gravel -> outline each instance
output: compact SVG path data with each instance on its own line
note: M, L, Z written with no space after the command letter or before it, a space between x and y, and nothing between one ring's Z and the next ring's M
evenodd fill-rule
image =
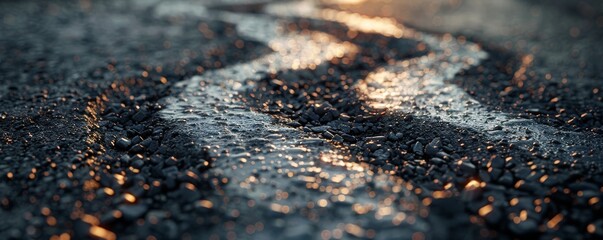
M583 145L561 150L570 154L549 155L527 138L515 143L504 140L491 141L487 134L505 135L509 126L496 125L490 132L479 132L433 119L369 105L368 96L355 89L369 74L392 62L428 56L430 51L421 41L353 31L339 22L296 19L287 27L292 32L327 31L337 40L358 45L358 52L318 64L313 70L293 69L261 74L259 81L244 86L234 98L246 110L250 109L273 117L273 123L248 124L250 130L224 125L231 132L202 131L232 142L208 142L181 128L187 120L169 122L159 116L168 98L184 91L176 83L223 67L260 58L272 52L269 47L237 35L237 27L224 21L203 20L185 15L157 19L155 5L126 2L36 3L26 1L0 3L0 33L0 80L6 85L0 88L0 234L8 239L89 238L114 239L183 239L204 236L232 238L235 222L245 223L244 231L257 237L280 236L303 239L314 236L312 226L304 223L322 215L326 220L354 214L356 223L345 223L328 233L346 238L370 236L372 229L381 229L378 236L452 238L593 238L603 238L601 152ZM464 70L451 80L488 107L512 113L514 117L531 119L561 131L580 132L595 144L602 138L601 88L598 84L597 63L585 63L577 70L570 64L547 68L546 54L534 59L496 47L500 42L488 38L483 46L490 57L477 66ZM337 150L343 163L368 166L367 175L393 177L372 179L346 201L325 201L330 208L316 208L313 198L299 212L284 207L279 200L312 198L293 191L284 196L278 185L290 181L299 189L334 189L346 185L328 176L324 182L295 180L281 171L283 163L266 157L281 157L276 145L295 140L299 146L281 154L296 159L295 164L304 165L308 154L328 160L328 155L315 150L330 147ZM376 197L405 210L411 209L418 215L404 215L404 221L418 223L388 228L348 210L364 211L360 196L394 192L398 195ZM279 190L278 196L227 199L228 184L239 176L227 175L249 162L263 167L250 169L249 177L237 185L256 181L256 187ZM240 110L214 105L206 107L219 114L204 116L225 124ZM583 31L579 40L588 47L601 33L596 23ZM252 216L240 216L240 209L227 207L261 205L253 199L266 200ZM241 144L236 132L250 133L254 127L263 134ZM530 47L566 46L570 39L565 36L559 42L527 43ZM270 172L271 184L261 184L261 172ZM384 222L395 223L403 215L385 216ZM223 163L229 168L215 169L217 159L234 161ZM410 193L419 205L406 206ZM529 78L520 87L513 79ZM583 51L576 50L577 58L584 62ZM283 232L260 232L264 229L279 229ZM399 178L401 182L382 182ZM281 131L264 127L270 124ZM588 15L595 19L599 11Z

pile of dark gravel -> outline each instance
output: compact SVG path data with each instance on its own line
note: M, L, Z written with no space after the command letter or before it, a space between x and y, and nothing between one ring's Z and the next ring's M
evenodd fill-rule
M114 236L127 239L154 237L158 239L176 239L215 223L221 215L204 199L217 193L221 182L218 176L207 176L212 159L198 143L176 129L177 124L159 119L158 111L162 109L161 98L176 94L179 90L173 88L174 83L210 69L256 58L268 52L266 47L246 40L246 49L234 47L241 39L236 35L233 26L220 22L210 22L184 18L156 19L147 14L152 8L122 8L114 2L95 3L87 7L74 2L50 3L6 2L0 7L5 20L0 25L1 82L7 87L0 94L0 233L7 239L39 238L44 239L68 235L75 239L101 236L110 239Z
M601 169L594 163L541 157L537 145L526 148L503 141L492 143L478 133L446 124L433 119L416 118L384 110L373 109L364 101L365 97L353 89L354 84L364 78L369 70L386 63L387 57L379 56L364 57L373 53L383 52L372 45L358 44L364 48L359 55L346 62L336 60L317 66L315 70L284 71L266 77L256 87L245 94L247 101L259 111L268 113L290 126L327 139L332 143L351 152L350 160L369 163L374 166L374 170L389 172L400 176L414 184L414 192L422 198L423 204L430 205L432 220L440 231L462 228L468 229L468 221L486 227L478 233L485 238L507 237L512 238L554 237L567 238L594 238L603 236L603 221L598 216L602 213L601 202L603 181L600 177ZM361 34L358 38L350 39L343 32L336 37L353 42L373 42L401 41L411 53L416 44L405 40L387 40L374 36ZM461 237L470 233L454 231ZM410 57L414 54L396 54L400 56Z
M529 118L550 126L563 130L582 132L589 132L600 137L603 132L603 84L596 80L602 76L591 74L585 75L579 72L569 74L565 68L552 69L541 67L545 64L535 56L529 54L525 55L520 55L492 46L487 45L486 50L491 53L489 58L478 66L460 72L452 82L457 84L482 103L490 106L495 109L511 113L521 118Z

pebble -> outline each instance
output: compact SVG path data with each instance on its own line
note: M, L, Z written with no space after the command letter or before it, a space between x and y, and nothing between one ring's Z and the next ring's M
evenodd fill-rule
M502 175L498 180L499 183L504 185L508 187L512 186L514 182L514 180L513 176L509 171L505 171Z
M444 160L440 158L434 157L435 158L431 158L430 161L435 164L439 166L447 162L445 161Z
M129 151L131 153L143 153L145 149L141 144L137 144L133 146L132 146Z
M139 169L144 165L144 161L139 159L135 161L130 165L133 167Z
M146 109L142 108L137 112L137 113L132 116L132 120L135 122L141 122L147 118L148 118L150 114L149 113Z
M476 166L473 164L469 162L463 162L460 166L460 170L464 173L471 175L475 174L476 172Z
M347 134L342 134L341 136L344 140L348 142L355 143L357 141L355 137L351 135Z
M429 156L436 156L436 154L440 151L442 147L442 143L440 138L435 138L429 143L425 146L425 154L427 154Z
M117 140L115 144L116 147L121 150L126 150L130 147L131 143L131 141L129 139L125 138L121 138Z
M132 221L137 219L144 215L148 208L148 206L144 204L140 203L134 205L130 205L124 204L118 206L118 210L121 211L125 220Z
M505 160L498 156L497 156L490 160L490 165L491 167L496 169L500 169L504 168L505 164Z
M295 128L302 126L299 122L295 121L292 121L286 124L289 126Z
M318 127L313 127L311 128L312 132L317 133L322 133L330 129L332 127L328 126L316 126Z
M384 149L379 149L377 150L371 154L373 156L378 160L382 162L383 162L389 158L390 156L390 152Z
M386 137L384 136L374 136L370 137L366 137L365 139L368 141L381 142L386 140Z
M418 155L421 156L423 155L423 148L424 148L422 143L418 141L414 144L413 148L413 152Z
M322 134L322 136L326 138L327 139L333 139L334 137L334 136L331 132L327 131L324 131Z
M135 144L139 144L140 143L144 140L141 136L137 135L136 135L132 138L131 143L135 145Z

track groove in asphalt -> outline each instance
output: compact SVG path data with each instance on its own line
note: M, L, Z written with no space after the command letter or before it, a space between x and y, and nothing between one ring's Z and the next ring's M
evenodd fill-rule
M259 234L259 238L277 235L289 238L319 238L323 230L342 230L346 227L354 229L353 236L366 237L365 229L382 232L393 231L409 236L414 232L425 232L426 224L418 221L417 199L399 191L407 191L400 179L382 174L372 175L365 166L353 163L345 163L344 155L333 149L324 140L316 139L303 140L302 132L272 124L269 116L251 111L236 97L243 86L249 88L266 73L279 71L295 65L305 69L345 55L353 55L355 47L335 41L326 34L312 33L307 35L283 34L279 31L284 24L272 17L229 13L213 13L228 22L238 23L237 28L239 34L272 47L275 52L258 59L209 72L180 83L185 89L182 95L168 102L168 107L161 114L166 118L182 122L186 132L199 136L199 140L214 152L217 158L213 170L229 178L229 184L225 189L225 198L234 204L223 206L224 210L237 209L241 216L254 216L246 220L241 219L234 231L237 235L245 234L245 226L259 219L265 219L264 224L265 235ZM375 211L381 206L386 206L391 209L385 216ZM284 213L283 217L273 221L267 212ZM403 232L391 229L402 224ZM249 200L254 202L254 207L247 206ZM374 222L374 216L379 216L378 224ZM282 193L288 196L281 200ZM374 186L375 182L380 182L379 186ZM224 202L219 198L213 201ZM308 217L301 217L309 213Z

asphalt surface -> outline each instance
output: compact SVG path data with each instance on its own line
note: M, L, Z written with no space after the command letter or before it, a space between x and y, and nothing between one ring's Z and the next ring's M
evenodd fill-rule
M384 239L597 239L603 237L603 177L603 88L602 75L603 5L596 1L427 1L202 1L67 1L61 2L3 1L0 8L0 239L342 239L357 238Z

